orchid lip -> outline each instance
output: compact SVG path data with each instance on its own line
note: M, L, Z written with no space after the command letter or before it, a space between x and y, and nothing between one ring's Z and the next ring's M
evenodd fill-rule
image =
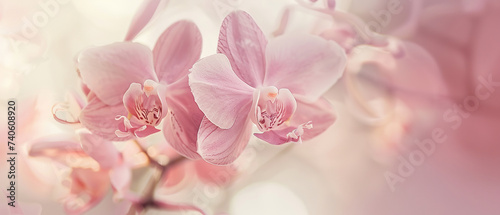
M260 131L267 131L281 128L283 124L285 127L293 115L296 109L297 104L295 99L291 93L288 89L279 89L273 86L268 87L264 87L256 90L254 97L254 101L255 117L253 121L256 124Z
M131 84L129 89L124 96L124 104L127 109L129 113L127 118L131 119L135 118L141 124L146 125L157 126L161 122L163 114L163 107L163 103L158 94L158 90L159 84L151 80L146 80L143 85L143 87L136 83Z
M123 123L115 133L119 137L129 136L131 133L137 135L155 132L159 129L154 128L159 125L164 117L167 110L164 100L162 98L163 87L156 82L151 80L146 80L143 85L136 83L132 83L126 92L123 97L123 103L128 112L126 116L117 116L116 120L123 120Z

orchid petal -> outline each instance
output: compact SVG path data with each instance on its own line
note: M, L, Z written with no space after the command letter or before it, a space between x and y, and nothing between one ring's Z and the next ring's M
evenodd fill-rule
M294 114L296 110L297 106L296 100L295 99L291 92L287 89L280 89L278 94L276 98L276 103L283 108L282 118L286 121L290 120Z
M346 56L342 48L335 42L325 40L319 37L308 35L289 35L276 38L267 45L266 55L267 65L265 83L266 86L275 86L278 88L287 88L295 95L299 95L304 97L311 101L317 100L320 96L335 84L338 79L342 76L347 61Z
M127 90L123 96L123 103L125 107L128 112L129 113L135 116L137 116L136 105L136 100L143 95L143 92L141 84L137 83L132 83Z
M60 134L56 136L49 136L42 138L37 139L31 142L29 149L29 156L34 157L39 157L48 158L63 165L70 167L74 165L74 160L80 160L82 161L88 158L88 156L82 149L80 145L74 136L68 136ZM83 164L86 162L82 162L78 164Z
M320 98L319 100L313 103L308 103L297 99L297 109L294 115L288 123L288 127L277 130L272 130L261 133L253 134L257 137L273 145L279 145L290 142L300 142L308 140L317 136L329 128L336 120L336 116L332 107L326 99Z
M109 187L109 183L102 183L109 180L108 177L107 172L100 171L96 172L89 169L74 168L70 176L72 181L71 188L71 193L64 203L64 209L67 214L75 215L84 213L99 203L103 199L107 192Z
M160 209L168 211L176 211L185 210L196 211L203 215L207 215L206 214L204 211L197 207L193 205L181 204L173 203L169 203L164 201L158 200L157 199L154 203L154 205L155 205Z
M237 11L229 14L224 20L220 32L217 52L226 55L229 60L234 71L238 77L246 83L253 87L257 87L261 85L264 78L265 64L265 49L267 44L267 40L263 33L253 19L248 13L241 11Z
M117 130L115 130L115 135L120 138L129 139L135 137L143 138L152 134L159 132L160 130L153 126L149 125L143 125L139 120L134 117L133 116L130 120L123 116L119 116L115 119L119 122Z
M230 67L230 63L226 56L221 54L217 54L205 58L196 63L191 70L192 73L189 76L189 82L194 98L200 109L210 121L220 128L225 129L231 128L235 122L240 109L247 103L252 100L254 89L237 77Z
M201 53L202 39L201 34L197 26L192 22L184 20L175 23L165 30L159 38L153 50L153 54L155 65L155 69L159 80L168 84L170 84L180 79L188 74L190 69L199 58Z
M406 54L400 58L396 58L391 54L379 48L364 46L358 48L359 53L351 57L348 66L347 71L357 74L358 78L371 83L375 84L383 89L394 93L401 99L410 104L421 106L424 102L435 101L442 98L448 94L445 88L444 80L435 59L424 49L418 45L408 42L402 42L401 47Z
M193 180L194 172L190 165L174 165L168 170L160 183L161 185L161 192L165 194L171 194L176 193L184 188L186 184ZM174 158L170 158L172 159L176 159L175 156Z
M212 164L219 165L226 165L232 163L242 152L248 143L252 130L252 123L244 113L248 113L249 107L243 110L231 128L227 129L222 129L213 124L205 117L202 121L198 135L198 152L204 160Z
M98 135L108 140L117 141L121 141L130 139L130 137L120 137L116 136L115 132L119 127L120 122L115 119L116 116L123 116L128 114L125 108L121 103L113 106L109 106L102 102L97 98L92 99L88 105L84 108L80 114L80 122L95 135Z
M266 132L260 133L255 133L254 135L260 139L274 145L279 145L291 142L302 143L302 135L303 135L305 131L303 130L308 129L312 129L313 127L311 123L312 122L308 122L295 127L288 127L284 129L278 130L271 130Z
M87 131L79 131L79 134L82 147L86 154L96 160L99 164L101 168L109 169L113 167L119 163L121 158L119 152L111 142L104 139L96 135L94 135Z
M49 154L61 154L62 152L66 152L83 153L83 151L74 137L70 135L62 135L60 134L56 136L49 136L42 138L37 139L32 141L31 145L30 143L29 154L31 156L49 156ZM53 153L49 151L55 152Z
M108 105L116 105L122 102L123 95L129 87L131 83L142 83L148 79L158 81L153 69L153 60L151 50L147 47L138 43L122 42L94 48L90 48L80 53L78 58L79 70L83 81L88 87L102 102Z
M194 162L193 163L194 168L199 179L203 182L207 184L215 184L221 187L227 185L235 179L238 174L238 170L236 165L218 166L210 164L203 160L199 160Z
M117 165L109 172L110 180L112 186L119 198L122 198L128 191L132 177L132 175L130 167L124 162L120 163L122 164Z
M133 18L133 19L130 26L125 38L125 41L130 41L134 39L136 35L140 33L140 32L149 22L153 16L159 5L161 0L144 0L139 9Z
M162 131L152 126L148 125L143 129L138 129L134 131L134 133L137 137L142 138L146 137L152 134Z
M322 133L330 127L336 120L336 114L331 104L324 98L321 98L316 101L312 103L306 102L300 99L297 99L297 109L294 115L290 121L290 126L295 128L306 123L310 121L313 127L306 130L302 136L302 140L308 140Z
M168 86L169 95L165 98L169 106L169 111L165 120L163 129L164 135L168 143L180 154L191 159L199 159L200 157L197 152L197 136L199 127L204 116L195 101L188 84L188 78L187 76L173 84Z

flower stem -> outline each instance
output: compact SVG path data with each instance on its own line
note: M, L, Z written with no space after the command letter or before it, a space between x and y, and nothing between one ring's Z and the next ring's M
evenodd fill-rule
M176 158L168 161L168 163L164 165L161 164L150 156L137 139L133 139L134 143L137 145L140 150L146 157L150 165L154 167L152 175L145 188L143 193L142 200L140 204L136 206L131 206L129 213L139 208L143 209L141 214L144 214L149 206L154 206L154 192L158 184L164 176L168 169L180 163L186 159L182 155Z

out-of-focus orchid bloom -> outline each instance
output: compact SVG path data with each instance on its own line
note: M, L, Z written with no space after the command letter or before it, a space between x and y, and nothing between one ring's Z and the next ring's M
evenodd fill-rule
M434 59L427 50L414 43L391 36L382 34L386 29L372 29L369 24L355 14L340 11L314 7L301 1L297 1L301 7L293 6L286 8L277 31L274 35L279 35L301 23L291 22L292 13L307 8L306 13L312 17L318 17L309 26L316 26L310 29L311 33L336 42L340 44L347 54L348 58L348 63L345 74L342 78L342 82L345 92L345 101L349 111L361 121L371 126L374 139L373 143L376 159L386 161L391 160L401 147L405 137L415 129L423 126L416 116L422 112L432 113L436 104L445 104L448 93L439 67ZM404 7L412 6L408 15L405 19L407 23L397 29L401 32L410 31L420 6L421 1L412 1L411 3L405 2ZM380 5L388 6L388 1L381 1ZM325 22L324 15L332 18ZM323 21L321 25L315 22ZM404 112L399 110L411 110Z
M194 65L189 76L189 82L196 102L205 115L198 134L198 151L205 160L214 164L228 164L234 161L244 149L250 138L254 123L262 133L254 134L259 138L276 145L292 142L300 142L311 138L321 133L335 121L333 110L329 103L321 97L342 75L346 62L345 53L339 45L315 36L305 35L287 35L268 42L260 29L248 13L240 11L236 11L227 16L222 25L219 39L218 54L204 58Z
M368 81L378 85L390 94L394 93L403 94L400 98L413 103L422 101L422 98L432 101L436 99L442 99L447 93L442 85L443 81L438 66L432 56L423 48L413 43L376 32L366 23L361 19L355 15L339 11L330 11L327 13L317 9L310 7L300 0L299 4L314 11L332 16L331 27L320 27L313 29L311 33L319 35L324 38L338 42L345 50L348 54L349 60L347 74L344 79L346 83L349 94L360 99L360 94L352 91L357 89L353 86L366 85L359 83L352 83L353 79L364 79L359 82ZM277 33L285 31L283 25L290 24L288 21L289 13L294 8L288 8L282 19L281 31ZM412 3L412 13L419 10L414 7L420 7L420 3ZM387 2L383 1L377 4L387 5ZM420 83L426 83L426 87L421 86ZM418 79L427 81L414 81ZM410 18L408 22L413 21Z
M93 133L110 140L128 140L135 136L144 137L160 131L156 128L165 117L163 130L167 140L180 154L193 159L200 158L196 151L196 136L203 114L197 107L189 88L187 74L192 66L199 58L201 51L201 35L196 25L188 21L179 21L165 30L158 40L152 52L148 47L137 43L125 42L87 49L79 54L78 61L78 67L83 82L90 91L88 96L90 103L81 111L80 122Z
M500 64L498 60L500 56L500 43L497 39L500 35L500 30L495 24L500 18L500 2L492 0L473 1L469 0L459 1L450 1L446 0L430 1L425 0L414 30L414 34L410 35L408 39L424 47L433 57L441 69L441 73L444 78L443 87L448 88L450 100L454 103L442 110L444 126L458 129L451 134L457 139L456 144L464 147L468 153L476 153L483 158L498 158L499 151L497 138L498 134L498 109L500 105L500 95L498 91L500 76Z
M131 166L116 149L112 143L85 130L79 131L79 141L75 138L70 136L54 138L43 138L33 142L29 154L34 157L47 157L72 169L68 179L71 181L69 194L63 200L65 210L69 214L80 214L90 209L100 202L107 192L111 184L118 198L124 195L123 193L128 192L128 188L131 178Z
M17 104L23 104L16 107L16 135L14 141L17 154L16 170L16 174L21 175L21 177L16 176L17 181L17 185L21 184L30 196L34 198L38 198L42 196L53 188L52 183L55 178L50 164L34 159L28 155L28 150L33 141L41 137L54 133L58 129L49 113L52 103L51 96L45 92L40 92L39 95L33 98L26 98L16 101ZM0 126L0 138L7 140L7 135L8 131L7 122ZM0 151L4 156L5 160L10 159L6 156L9 151L8 147L1 147ZM10 167L8 162L0 163L0 171L6 170ZM26 195L22 190L17 192L20 195Z

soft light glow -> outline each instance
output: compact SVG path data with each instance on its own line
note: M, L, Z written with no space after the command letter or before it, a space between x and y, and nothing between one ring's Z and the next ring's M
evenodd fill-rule
M268 182L262 182L260 183L252 184L246 187L239 192L237 194L231 201L230 214L237 215L274 215L278 214L297 215L307 215L309 214L303 201L287 187L279 184Z

